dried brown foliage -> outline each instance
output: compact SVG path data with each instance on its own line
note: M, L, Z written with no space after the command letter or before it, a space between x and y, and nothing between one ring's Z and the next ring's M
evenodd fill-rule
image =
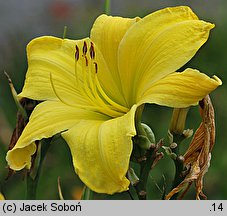
M170 199L173 195L179 192L184 189L184 190L180 198L184 198L183 197L193 182L195 182L196 190L196 200L201 198L205 199L207 198L202 191L203 187L203 179L206 172L207 172L210 165L211 156L211 152L214 145L215 139L215 130L214 111L209 95L207 95L204 99L200 101L199 106L200 104L200 114L202 118L202 121L199 127L196 131L187 151L184 156L185 162L184 160L184 165L187 169L187 173L183 181L169 193L166 197L166 199Z

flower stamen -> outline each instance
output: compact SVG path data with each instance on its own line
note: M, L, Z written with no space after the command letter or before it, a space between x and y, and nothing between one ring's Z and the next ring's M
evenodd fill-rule
M99 82L97 74L98 72L98 66L96 62L94 62L95 68L95 83L102 97L111 105L118 110L119 110L124 113L124 112L128 112L129 109L118 104L111 99L110 99L101 86L100 82Z
M79 48L76 44L75 49L76 49L75 54L75 71L74 71L76 79L76 84L79 88L80 90L79 80L77 72L77 63L79 59ZM81 90L80 91L81 93Z
M94 61L95 56L94 45L91 41L90 51L89 49L91 59L93 59Z
M63 99L58 93L56 88L54 84L52 75L50 72L50 82L55 95L60 101L66 105L75 107L94 111L97 111L95 112L100 111L100 108L96 106L88 106L76 104L70 104Z
M83 51L84 56L86 56L87 50L87 44L85 40L83 46L82 52Z
M90 45L89 50L88 52L88 46L86 42L87 41L84 41L81 52L81 56L80 54L78 45L74 46L76 47L75 54L75 71L76 83L79 90L81 94L83 94L89 101L92 105L98 107L101 112L103 112L108 115L113 116L111 117L121 116L125 113L128 112L128 108L122 106L110 99L103 89L98 79L97 72L98 74L98 65L96 61L95 60L96 55L94 45L91 41ZM78 62L80 61L82 80L79 80L78 67ZM88 55L86 54L89 53Z
M69 106L71 105L69 104L58 94L53 82L53 78L51 72L50 74L50 80L51 86L54 92L54 93L59 100L63 103Z

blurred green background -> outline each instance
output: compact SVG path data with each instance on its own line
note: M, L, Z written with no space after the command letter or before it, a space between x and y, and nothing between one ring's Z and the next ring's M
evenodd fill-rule
M96 17L104 12L104 0L42 0L38 1L22 0L0 1L0 114L0 191L2 191L7 199L25 199L26 189L25 172L19 172L12 177L8 181L4 181L8 172L5 157L7 149L16 120L16 108L11 95L7 81L3 73L4 69L10 75L17 91L20 92L22 88L27 67L26 58L26 44L35 37L43 35L50 35L62 37L64 25L68 26L67 38L77 39L88 36L92 25ZM216 143L212 155L211 167L205 178L205 184L204 191L209 199L227 199L227 174L225 173L227 166L227 149L225 146L225 134L227 130L226 121L227 123L227 102L226 98L227 92L226 82L227 76L225 69L227 66L226 56L227 58L227 1L223 0L126 0L112 0L111 9L111 14L126 17L143 16L158 9L171 6L182 5L187 5L191 7L201 19L215 23L216 27L212 32L208 41L197 54L185 67L196 68L209 75L215 74L221 78L224 84L211 94L216 113ZM65 199L79 199L83 185L77 177L73 169L70 152L66 143L60 139L52 145L48 153L41 175L40 183L38 189L38 199L58 199L57 184L57 179L60 175L62 189ZM155 133L157 140L163 137L166 137L172 110L169 108L152 105L146 105L143 117L144 122L151 126ZM157 185L162 188L163 184L163 173L165 176L167 185L169 185L174 171L173 164L166 156L155 168L150 175L149 196L150 199L160 199L160 194ZM198 107L193 107L188 114L187 123L186 127L195 129L199 126L200 120L198 112ZM100 195L96 195L96 199L129 199L128 193L112 196ZM186 199L193 199L195 194L194 194L193 186ZM184 149L189 143L185 143Z

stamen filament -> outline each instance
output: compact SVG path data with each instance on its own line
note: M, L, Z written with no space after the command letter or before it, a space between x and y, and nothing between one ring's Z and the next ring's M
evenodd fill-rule
M63 103L69 106L71 105L69 104L61 98L59 94L57 92L53 82L53 78L51 72L50 74L50 82L55 95L56 95L57 98Z
M55 95L61 102L68 106L72 106L78 108L85 109L93 111L98 112L100 111L100 107L94 106L89 106L77 104L70 104L68 103L58 94L53 82L53 78L51 72L50 75L50 82ZM112 114L109 116L115 116L119 114L120 113L115 112L112 112L108 114ZM103 113L106 113L106 110L103 110Z
M115 110L113 110L102 100L98 94L96 89L94 85L94 81L93 82L92 79L92 74L90 70L91 69L89 66L87 56L84 56L85 61L84 61L82 70L84 83L84 89L89 99L93 105L97 105L97 100L101 103L100 109L101 110L103 110L103 112L109 115L114 117L123 115L122 114L122 113ZM94 79L94 77L93 76L93 81Z
M123 111L121 112L126 113L130 110L129 109L118 104L109 98L104 91L101 86L98 79L97 74L95 74L95 79L96 85L100 93L105 100L114 107L118 110Z
M79 82L79 78L77 69L78 67L78 61L80 56L79 52L79 48L76 44L75 48L76 46L75 59L75 66L74 73L76 80L76 85L80 93L84 95L85 96L86 96L82 90L81 86Z
M83 96L88 98L89 102L90 100L87 94L85 94L84 90L83 90L79 79L78 72L78 63L79 62L75 61L75 73L74 71L76 80L76 86L78 87L76 87Z
M96 93L96 89L94 83L93 79L94 81L94 77L91 76L93 76L91 64L88 65L89 69L88 67L89 72L88 77L90 88L91 88L95 98L97 98L96 95L97 97Z
M94 104L95 104L93 95L91 94L91 90L89 88L87 77L87 76L89 73L87 65L87 61L86 56L85 56L82 63L82 69L84 89L86 94L91 102Z
M100 103L108 109L111 109L101 98L98 93L97 90L96 86L94 84L95 72L93 67L92 67L89 69L91 70L89 74L89 83L90 85L95 99L99 101L99 103ZM93 66L94 63L92 59L92 66ZM93 74L93 78L92 76Z
M112 117L116 117L121 116L125 113L128 112L128 108L122 106L113 101L106 95L99 82L97 75L97 63L94 61L95 57L95 52L94 45L91 41L91 44L89 50L86 41L84 41L82 48L80 53L79 47L76 44L75 49L75 70L76 88L83 96L87 98L91 106L87 106L81 105L81 108L89 109L94 111L99 112ZM57 93L53 83L52 76L51 78L51 84L54 91L59 100L68 105ZM78 72L78 66L81 67ZM77 64L80 60L80 65ZM80 108L77 104L76 107Z
M79 48L76 44L75 49L76 47L75 56L75 71L74 71L76 79L76 84L79 91L83 96L87 97L90 102L95 105L91 98L92 98L90 94L87 94L90 92L87 86L85 85L85 89L82 89L82 87L80 83L78 74L77 70L78 66L78 61L80 57ZM83 82L86 84L87 84L86 77L86 66L88 65L88 61L85 55L86 55L87 51L87 47L86 42L84 42L83 51L82 49L83 55L81 56L82 58L82 63L81 68L82 66ZM84 65L83 56L85 59L85 67ZM85 68L85 72L84 70Z
M79 82L79 80L77 70L77 60L75 60L75 67L74 72L76 80L76 84L79 88L80 87Z

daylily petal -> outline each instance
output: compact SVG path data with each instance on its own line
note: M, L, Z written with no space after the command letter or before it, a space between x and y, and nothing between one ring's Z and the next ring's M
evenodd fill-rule
M25 97L37 100L59 100L65 104L73 106L77 105L99 107L99 111L107 114L111 116L119 116L118 111L112 111L111 105L103 101L103 98L107 98L110 94L104 90L104 92L107 96L105 97L103 93L97 92L97 82L95 76L98 80L101 79L107 86L114 86L113 80L105 80L105 74L109 74L108 69L101 53L96 45L88 38L80 40L75 40L63 39L46 36L35 39L31 42L29 44L27 48L28 56L28 70L22 93L19 94L19 97ZM119 97L113 88L111 91L115 98ZM119 107L121 109L126 110L126 108ZM103 88L101 83L99 88ZM106 103L107 105L103 108ZM91 59L91 54L93 55Z
M66 140L70 148L76 173L78 174L81 179L88 187L97 192L112 194L116 192L121 192L127 190L129 185L129 181L125 176L129 166L129 162L132 149L132 141L131 139L136 133L134 122L134 117L137 105L135 105L128 113L121 117L106 121L82 121L67 132L62 133L62 137Z
M24 86L22 92L19 96L23 97L27 97L32 99L39 100L56 99L56 96L51 85L50 78L51 73L55 81L56 88L60 87L62 90L67 89L67 94L65 91L65 97L72 97L77 93L74 88L75 82L74 68L75 62L74 58L75 46L75 41L73 47L73 41L65 40L58 38L48 36L44 36L35 39L30 42L27 47L28 69Z
M120 42L128 29L134 24L141 19L138 17L131 19L129 18L115 17L104 15L100 15L96 20L93 25L90 36L92 41L97 45L103 56L106 62L110 72L110 74L105 73L105 76L108 76L108 79L113 79L116 86L113 86L118 90L112 89L112 91L115 94L119 92L120 91L121 95L120 93L121 100L118 102L125 103L122 92L121 86L121 82L118 70L117 57L118 47ZM108 82L107 82L102 83L104 84L105 88L109 88ZM102 79L106 81L106 78Z
M139 104L146 103L153 103L166 106L178 108L189 107L187 106L195 105L208 94L222 84L221 80L215 76L211 78L204 74L199 72L198 70L188 68L184 72L180 73L176 72L169 75L153 84L139 99L138 97Z
M14 150L10 151L12 150L8 151L6 159L8 162L9 167L14 170L19 170L25 168L30 169L31 165L31 157L36 151L36 144L33 142L28 145L24 147L19 148L18 146L12 149Z
M86 38L82 40L76 40L62 39L54 37L49 36L45 36L34 39L30 42L27 47L28 69L24 86L22 91L19 95L19 97L25 97L30 98L36 100L59 100L58 96L62 97L66 103L84 104L88 105L89 101L81 92L78 85L77 81L78 79L80 83L84 82L83 77L83 72L81 66L82 62L78 61L76 66L75 54L76 50L76 44L82 51L83 44L85 40L88 44L90 41L90 39ZM103 70L103 63L98 56L99 67L105 72L105 67ZM77 65L77 71L74 70ZM57 92L54 91L55 88Z
M31 156L35 153L36 147L33 141L39 140L50 137L60 132L67 130L71 128L82 119L107 120L108 117L98 113L83 109L69 106L57 101L46 101L36 106L30 117L29 121L24 130L13 149L8 152L6 158L11 169L16 170L22 169L26 166L30 167L31 160Z
M140 95L153 83L158 80L175 71L181 67L193 57L197 51L206 41L208 37L210 29L215 25L199 20L189 7L175 7L173 8L167 8L150 14L134 25L129 29L123 38L119 46L119 68L123 89L125 96L128 100L129 105L133 104L137 94Z

